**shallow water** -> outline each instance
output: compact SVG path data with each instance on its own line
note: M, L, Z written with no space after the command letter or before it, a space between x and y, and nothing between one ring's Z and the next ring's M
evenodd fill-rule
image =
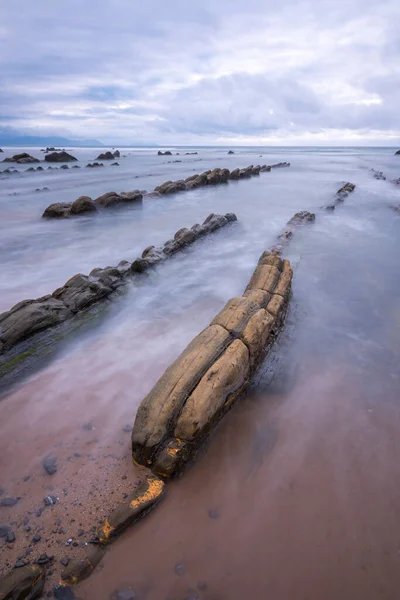
M248 397L234 408L213 437L205 456L180 480L172 485L164 505L114 545L103 567L77 589L82 599L106 598L117 589L132 586L141 599L219 598L332 599L394 599L398 597L400 548L397 530L400 510L399 424L400 286L397 271L400 218L387 205L400 202L400 187L373 178L368 168L382 170L389 178L399 177L399 158L390 150L313 151L257 149L226 156L226 150L204 149L196 156L179 156L183 163L165 164L176 157L156 157L153 150L126 150L119 167L30 174L1 181L1 311L21 300L50 292L75 273L133 258L147 245L165 242L181 227L200 222L211 212L236 212L239 222L202 240L155 270L140 286L132 285L124 296L112 304L98 326L76 335L55 359L0 401L1 457L0 485L12 496L25 473L39 473L41 460L61 442L70 451L81 451L88 441L79 434L82 424L91 420L97 431L89 451L95 455L111 444L126 423L132 423L137 405L173 359L231 297L241 294L261 252L269 247L294 212L305 209L317 212L316 223L297 232L286 253L295 268L293 295L285 331L255 379ZM159 183L217 166L233 167L289 160L293 166L246 180L145 202L140 210L129 208L107 215L56 222L40 221L41 212L52 201L70 201L83 194L95 196L111 189L153 188ZM358 187L332 214L321 211L344 181L352 181ZM95 159L97 150L73 150L80 159ZM32 188L50 186L50 193L31 193ZM181 562L186 572L179 577L173 568ZM122 449L129 453L129 434L122 442ZM36 491L39 500L46 486Z

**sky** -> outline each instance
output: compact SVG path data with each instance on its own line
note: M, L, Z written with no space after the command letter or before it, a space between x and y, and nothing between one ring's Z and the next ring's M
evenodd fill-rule
M12 0L0 0L0 126L31 135L59 135L76 138L95 138L109 144L294 145L400 145L400 0L315 0L311 1L270 0L71 0L67 2Z

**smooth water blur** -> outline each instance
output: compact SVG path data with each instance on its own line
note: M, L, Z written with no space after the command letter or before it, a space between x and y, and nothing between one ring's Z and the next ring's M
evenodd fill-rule
M254 380L250 394L232 410L214 437L205 457L171 488L168 499L150 518L116 544L104 562L105 566L80 587L80 596L86 600L103 597L128 584L138 591L138 597L153 600L169 598L263 598L267 588L275 600L396 599L399 581L397 519L399 513L400 455L398 428L400 421L400 280L397 275L400 246L400 217L387 206L400 201L400 187L372 178L371 167L394 179L400 175L400 160L393 149L235 149L236 155L226 156L227 150L202 149L197 156L181 156L157 157L155 149L122 151L121 167L32 175L1 181L1 310L21 300L50 292L75 273L133 258L147 245L165 242L178 229L202 221L211 212L236 212L239 222L203 239L154 270L141 284L132 283L125 295L111 304L98 327L80 334L63 349L62 355L0 401L0 420L4 428L0 448L10 494L14 479L37 467L54 439L72 443L82 422L93 421L102 444L133 419L139 403L165 369L199 331L207 325L229 298L242 294L261 252L271 246L289 218L298 210L314 210L316 222L297 231L286 252L294 268L293 296L285 330ZM51 202L72 200L81 195L140 188L152 189L159 183L218 166L233 167L290 160L292 166L245 180L144 202L142 209L129 208L94 217L50 222L40 220L41 211ZM346 180L358 186L333 213L321 209ZM79 158L95 159L98 150L73 150ZM187 574L179 578L173 567L183 561ZM46 195L31 193L32 187L53 187ZM208 510L218 508L219 519L209 519ZM201 579L208 583L203 591L196 586ZM182 159L184 163L167 164L166 160Z

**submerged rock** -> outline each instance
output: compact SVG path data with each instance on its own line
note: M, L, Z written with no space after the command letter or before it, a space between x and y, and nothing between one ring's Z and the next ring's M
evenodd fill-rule
M71 212L71 208L72 204L70 203L64 203L58 202L60 203L54 203L48 206L45 210L42 216L44 218L64 218L70 216Z
M46 162L68 162L75 161L79 160L65 151L60 151L62 152L52 152L48 154L46 154L45 159Z
M400 150L397 150L395 153L395 155L400 155Z
M50 457L45 459L42 464L44 469L50 475L54 475L57 471L57 458L55 455L54 457Z
M96 205L90 197L85 196L81 196L76 200L72 204L70 210L71 214L75 215L84 213L95 212L97 211Z

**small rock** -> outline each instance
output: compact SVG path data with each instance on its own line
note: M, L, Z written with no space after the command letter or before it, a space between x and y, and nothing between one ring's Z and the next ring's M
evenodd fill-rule
M124 432L131 433L132 428L131 425L127 424L126 424L123 429Z
M54 587L53 591L54 597L58 600L75 600L75 595L71 587L64 587L58 585Z
M60 562L62 565L66 567L66 565L67 567L69 563L69 559L67 558L63 558L65 559L61 559Z
M31 530L31 528L29 525L25 527L25 531L28 532L32 531Z
M175 566L175 571L177 575L182 576L186 573L186 571L185 566L181 563L180 563Z
M26 482L27 481L30 479L30 475L25 475L27 476L24 476L23 480Z
M208 516L212 519L218 519L219 517L219 513L218 511L214 509L210 509L208 512Z
M57 502L57 498L53 495L51 495L44 498L43 501L45 505L46 506L55 505Z
M18 560L15 564L15 568L19 568L24 567L29 564L27 561L23 560Z
M13 543L16 539L16 537L13 531L9 531L6 536L6 538L5 538L7 543Z
M50 561L52 559L45 554L42 554L37 561L37 564L41 565L44 564L48 564Z
M84 534L85 533L83 529L80 529L78 532L78 537L82 537Z
M117 591L111 595L110 600L135 600L136 596L133 590L127 589L128 590L123 590Z
M0 538L6 538L6 537L9 533L11 530L11 528L7 525L0 525Z
M32 542L34 543L38 543L41 539L41 536L38 534L37 534L32 538Z
M18 498L16 498L6 497L1 500L0 505L1 506L7 507L11 507L15 506L18 502Z
M57 457L52 457L45 459L42 464L46 472L51 475L55 474L57 471Z
M90 431L94 429L93 424L89 422L90 423L86 423L82 425L82 428L85 430Z

